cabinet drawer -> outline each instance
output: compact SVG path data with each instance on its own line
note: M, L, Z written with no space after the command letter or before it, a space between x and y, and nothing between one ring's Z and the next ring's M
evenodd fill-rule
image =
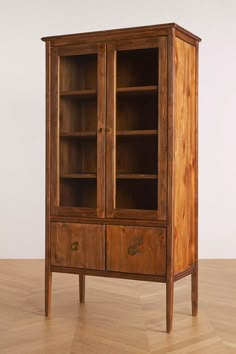
M147 227L119 226L107 226L107 270L114 271L133 273L145 274L164 275L166 271L166 230L161 228Z
M101 270L105 269L105 244L104 240L105 236L105 226L101 225L82 224L64 223L51 223L51 264L57 266L72 267L93 269L97 269Z

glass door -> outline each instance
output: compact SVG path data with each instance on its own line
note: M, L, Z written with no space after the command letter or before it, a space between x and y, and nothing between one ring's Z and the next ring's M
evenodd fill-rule
M59 215L98 216L104 216L105 208L104 173L105 164L104 160L105 142L104 132L105 118L105 45L54 49L52 60L52 109L52 133L54 137L52 142L52 156L51 160L52 168L52 200L54 213Z
M166 42L164 38L148 40L137 40L132 42L124 41L109 43L107 48L108 54L108 63L107 84L108 88L107 145L107 180L111 182L107 187L107 216L111 217L132 218L165 219L166 215L167 154L167 67Z

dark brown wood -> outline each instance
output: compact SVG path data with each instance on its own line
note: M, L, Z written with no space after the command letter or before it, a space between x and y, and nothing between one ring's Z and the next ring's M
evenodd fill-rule
M95 97L97 92L95 92L97 91L92 89L88 89L86 90L82 90L66 91L61 91L60 94L62 96L70 96L75 97L79 99L81 96L81 98L90 97Z
M85 275L79 274L79 295L80 303L84 303L85 301Z
M96 137L97 133L95 132L60 132L60 136L62 137L75 138L83 138L83 137L85 138Z
M166 285L166 325L168 334L172 329L173 312L174 290L174 268L173 264L175 255L174 254L174 246L173 223L173 217L174 189L174 154L174 146L173 135L175 127L175 108L174 104L175 94L175 73L174 69L175 65L174 58L175 60L175 45L174 36L175 34L173 29L170 29L168 37L168 188L167 210L168 212L167 239L167 262Z
M103 218L105 219L91 217L87 217L83 218L84 217L73 216L73 214L67 215L69 216L51 216L50 221L53 222L58 222L83 223L87 224L88 223L105 225L103 224L110 225L120 225L141 226L147 226L147 223L145 219L144 220L135 218L133 219L126 219L128 218L121 219ZM167 223L166 221L156 220L148 220L148 226L161 227L166 227Z
M177 281L187 276L192 274L195 270L195 266L191 266L193 267L190 267L187 269L179 273L176 273L174 276L174 281Z
M140 36L145 37L159 36L168 34L170 28L175 28L180 32L184 33L189 37L191 37L197 41L201 41L201 39L192 33L175 23L169 23L167 24L163 24L148 26L133 27L124 29L106 30L94 32L90 32L73 34L56 36L44 37L41 39L44 41L52 41L53 45L58 45L73 44L77 42L86 42L90 41L92 42L100 40L108 41L118 39L122 39L139 38Z
M197 316L198 312L198 266L197 268L196 266L191 275L191 292L192 310L192 314L193 316Z
M155 174L117 174L116 178L117 177L119 179L156 179L157 177L157 175Z
M105 156L106 152L105 137L106 113L106 45L102 44L98 44L98 71L97 75L98 79L98 119L97 128L98 132L97 141L97 171L98 175L97 180L97 208L98 216L105 218Z
M75 174L72 173L68 174L61 174L61 178L78 178L76 179L80 178L78 179L84 178L82 179L87 178L96 178L96 174L91 174L93 173L89 174L88 173L86 174L87 173L79 174Z
M158 113L158 102L156 98L158 91L154 92L151 94L146 94L120 95L117 96L116 109L116 135L120 137L120 132L124 131L130 132L131 136L133 131L141 132L139 133L145 135L145 131L153 131L153 135L158 134L158 121L157 117Z
M46 167L45 165L46 171L45 187L46 185L45 194L45 247L45 315L49 317L51 313L51 300L52 278L52 274L50 262L50 142L51 137L50 133L51 111L51 78L50 74L51 68L51 45L50 41L46 43Z
M107 118L106 125L109 130L106 135L106 178L110 182L106 184L106 217L112 217L114 212L115 204L114 206L115 198L115 173L113 158L114 160L115 146L115 129L116 123L114 115L114 108L116 104L116 59L114 43L110 42L111 43L107 43Z
M90 269L78 268L73 268L58 266L51 266L52 273L53 272L65 273L74 274L81 274L93 276L97 276L114 278L118 278L134 280L147 281L166 283L166 276L156 275L142 274L117 272L113 271L102 271Z
M158 88L157 85L152 85L154 86L146 86L128 87L118 87L116 91L118 94L123 95L127 95L148 94L156 93Z
M76 51L82 51L84 55L89 54L94 54L97 50L97 45L98 41L92 42L94 43L89 43L87 42L82 44L82 43L76 41L76 42L72 43L74 44L70 46L58 46L58 54L61 56L67 56L74 55Z
M153 129L151 130L130 130L116 131L116 136L139 136L141 135L146 136L146 135L150 136L155 135L153 136L157 135L158 131Z
M52 83L53 83L50 87L50 94L51 98L50 103L50 122L49 120L51 135L50 133L50 138L47 142L50 146L50 192L49 196L50 202L51 214L57 215L57 206L59 202L58 177L58 167L57 162L59 158L58 147L59 120L58 112L59 108L58 106L59 84L59 68L58 50L52 47L51 54L51 64L50 71L48 74Z
M131 273L165 275L166 269L166 229L157 228L124 226L107 226L107 270Z
M194 226L195 236L194 243L195 247L194 262L194 266L195 268L193 272L191 277L192 287L192 315L197 317L198 311L198 69L198 60L199 56L198 52L199 48L197 43L196 49L195 80L196 99L195 103L196 107L195 122L195 166L194 197L195 210L194 221Z
M166 329L167 333L170 333L172 331L173 315L173 306L174 288L174 283L173 279L168 279L166 283Z
M51 265L67 267L84 268L104 270L105 268L105 242L104 238L105 226L100 225L84 224L56 223L51 223Z
M192 315L197 316L198 300L198 234L197 219L198 215L197 144L198 46L199 38L174 23L153 26L43 38L46 42L46 211L45 309L45 314L50 316L52 272L79 274L79 297L82 304L85 300L85 275L152 281L166 283L166 331L171 332L173 317L174 282L191 274L192 282Z

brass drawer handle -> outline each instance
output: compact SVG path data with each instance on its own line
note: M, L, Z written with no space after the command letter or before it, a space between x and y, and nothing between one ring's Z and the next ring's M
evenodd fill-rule
M111 131L111 128L108 127L104 130L108 133L112 132Z
M97 129L98 133L102 133L102 129L103 130L101 127Z
M76 251L80 248L80 243L77 241L76 241L72 243L71 246L71 250Z
M128 247L128 254L132 256L134 256L139 253L142 253L144 250L144 240L142 235L140 236L139 236L134 239L134 243Z
M132 256L135 256L139 251L138 247L133 245L129 247L128 250L128 254Z

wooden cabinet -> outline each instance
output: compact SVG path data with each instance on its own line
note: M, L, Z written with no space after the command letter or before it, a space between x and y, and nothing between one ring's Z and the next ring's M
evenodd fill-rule
M80 300L84 301L85 275L105 276L161 282L166 283L167 299L167 332L172 329L173 297L174 282L188 275L192 275L192 314L197 314L197 276L198 272L197 249L197 108L198 48L199 38L176 24L168 24L135 28L42 38L46 43L46 128L46 242L45 297L46 316L50 314L52 272L78 273L80 277Z

